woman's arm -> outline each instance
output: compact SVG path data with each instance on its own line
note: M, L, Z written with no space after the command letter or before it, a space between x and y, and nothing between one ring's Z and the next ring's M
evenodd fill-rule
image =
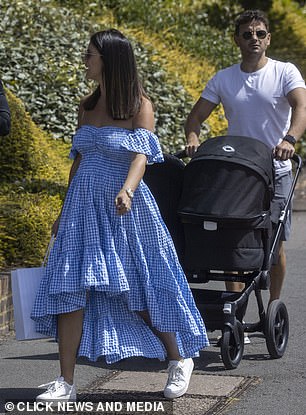
M77 153L77 154L74 160L69 173L68 185L67 189L69 188L70 184L78 169L82 157L80 153ZM61 209L60 213L54 223L51 231L52 235L56 236L58 231L59 224L62 211L62 209ZM84 111L82 103L83 102L82 100L79 107L78 116L78 129L81 125Z
M122 188L116 197L115 202L116 207L118 215L122 215L130 211L134 192L137 188L145 172L147 160L147 158L144 154L134 153L126 179ZM154 128L154 115L153 108L151 102L147 98L143 98L143 102L140 110L138 114L134 117L133 122L133 128L144 128L148 130L153 132Z
M74 160L70 170L68 184L68 188L79 166L81 159L81 154L80 156L79 152ZM62 208L60 212L60 213L55 221L52 226L51 233L53 235L56 237L58 230L60 220L62 211Z
M137 188L144 174L146 166L147 159L144 154L134 153L127 177L124 184L122 188L117 195L115 201L116 208L119 215L122 215L126 213L131 210L131 206L134 192Z

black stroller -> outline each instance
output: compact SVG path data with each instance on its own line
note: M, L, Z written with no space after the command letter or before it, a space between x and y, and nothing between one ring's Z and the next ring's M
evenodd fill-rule
M168 155L163 167L149 166L144 179L153 192L166 223L170 213L162 208L161 200L168 197L170 183L165 182L165 175L161 171L171 164L177 193L176 200L171 204L172 214L175 218L177 210L183 227L180 223L174 234L170 230L179 253L179 257L191 287L197 306L203 317L207 330L223 330L220 342L222 360L226 369L236 368L242 359L244 348L244 332L264 332L269 353L272 358L280 358L285 353L289 334L289 320L285 304L279 300L272 301L266 313L263 303L261 291L269 288L269 271L277 256L279 239L285 222L302 162L300 157L295 155L293 159L297 164L292 186L285 206L271 205L274 189L274 177L273 158L270 149L260 141L252 138L229 136L210 138L202 144L187 166L180 160L174 161L175 157ZM245 283L243 292L235 292L207 289L201 285L210 281L234 281ZM246 324L243 320L251 292L255 292L258 308L259 322ZM158 181L158 194L154 193Z

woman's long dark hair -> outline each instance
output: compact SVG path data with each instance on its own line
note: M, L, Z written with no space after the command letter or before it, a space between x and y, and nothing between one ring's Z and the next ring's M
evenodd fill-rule
M119 31L115 29L104 30L91 35L90 41L97 49L101 55L103 63L103 70L102 77L104 84L106 95L106 104L109 112L113 119L117 119L122 120L131 118L139 111L144 93L138 77L138 73L134 53L130 41ZM99 86L84 102L84 110L90 110L94 109L101 94Z

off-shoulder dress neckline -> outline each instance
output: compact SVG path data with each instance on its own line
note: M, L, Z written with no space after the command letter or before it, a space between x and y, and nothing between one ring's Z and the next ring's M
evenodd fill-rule
M123 127L112 125L106 125L98 126L91 124L82 124L79 128L79 129L83 127L88 127L96 129L119 129L131 132L135 130L134 129L130 129L125 127Z

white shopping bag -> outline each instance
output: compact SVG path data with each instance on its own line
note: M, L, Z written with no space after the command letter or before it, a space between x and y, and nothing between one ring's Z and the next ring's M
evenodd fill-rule
M14 315L16 339L19 340L27 340L47 337L35 331L35 322L30 317L36 296L45 268L43 267L15 269L11 272L12 294L13 299Z
M26 340L43 338L48 337L35 331L35 322L30 317L41 280L45 271L45 266L54 242L54 236L52 236L50 241L41 267L27 268L22 268L11 271L12 296L13 300L14 316L16 339L19 340Z

